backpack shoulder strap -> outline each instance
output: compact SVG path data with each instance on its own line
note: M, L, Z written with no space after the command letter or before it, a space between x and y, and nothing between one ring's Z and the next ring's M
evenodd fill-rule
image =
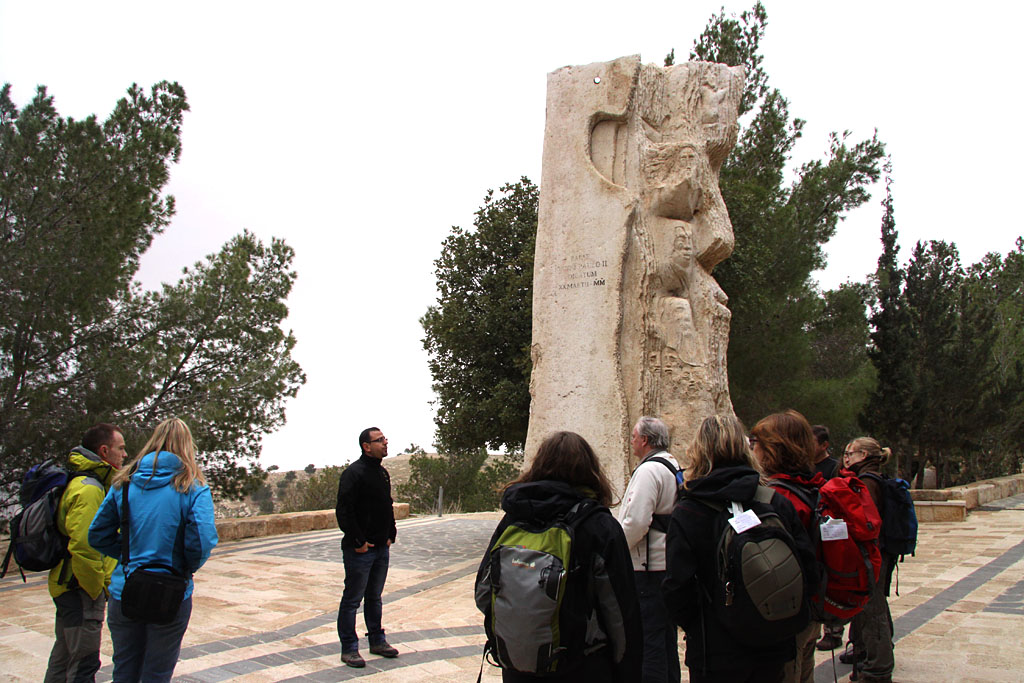
M805 487L787 480L771 479L771 486L774 488L781 488L791 492L799 498L813 513L817 507L817 492L812 496Z
M666 458L659 456L651 456L642 462L656 462L660 463L668 469L672 473L674 478L679 470Z
M864 472L856 476L862 479L866 478L875 480L880 484L884 484L888 479L879 474L872 472Z
M581 500L570 508L567 512L562 515L562 519L566 524L574 529L580 525L583 521L591 515L602 510L608 511L607 507L592 499L586 498Z
M759 484L755 492L754 499L755 501L769 505L776 492L770 487Z

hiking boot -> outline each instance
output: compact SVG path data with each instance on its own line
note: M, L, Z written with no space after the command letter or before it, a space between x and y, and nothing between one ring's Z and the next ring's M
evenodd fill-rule
M366 666L365 660L360 655L358 651L353 651L351 652L342 652L341 657L341 661L349 667L358 668L362 668Z
M369 649L370 653L387 658L394 658L399 655L399 651L395 648L391 646L385 641L384 641L375 645L371 645Z
M853 665L862 661L866 658L866 653L862 651L857 651L848 645L845 651L838 656L841 663Z
M843 645L842 638L826 633L815 645L816 649L822 651L828 651L833 650Z

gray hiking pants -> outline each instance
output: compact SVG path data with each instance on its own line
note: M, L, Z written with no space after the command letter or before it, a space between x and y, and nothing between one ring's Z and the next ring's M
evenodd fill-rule
M55 633L56 640L50 655L44 683L91 683L100 667L100 647L102 627L107 597L103 592L94 600L82 588L75 588L53 599L56 606Z

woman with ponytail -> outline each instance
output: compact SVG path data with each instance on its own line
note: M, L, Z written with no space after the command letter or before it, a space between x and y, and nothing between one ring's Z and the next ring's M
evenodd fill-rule
M887 597L895 558L883 552L879 578L864 609L853 618L850 629L850 638L853 648L854 670L850 680L871 683L877 682L891 683L894 666L893 637L893 624L887 601ZM863 481L882 517L883 530L885 525L885 507L882 488L884 477L882 467L888 460L891 454L890 449L881 447L878 441L870 437L859 437L848 443L843 455L843 467L853 472Z
M116 568L111 579L108 624L113 646L113 683L170 681L191 614L193 583L191 577L205 562L218 541L211 493L195 458L196 450L189 427L180 419L170 418L159 425L133 462L119 470L113 479L111 487L90 527L89 542L94 548L111 557L122 559L121 518L126 487L129 501L129 562ZM154 563L166 565L188 578L183 601L169 624L148 623L124 616L121 600L127 576L142 566Z

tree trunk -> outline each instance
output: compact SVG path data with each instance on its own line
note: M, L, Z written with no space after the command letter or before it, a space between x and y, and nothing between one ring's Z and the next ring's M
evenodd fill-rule
M919 443L916 452L912 458L912 471L914 478L913 488L919 489L923 486L924 464L926 461L923 445Z

